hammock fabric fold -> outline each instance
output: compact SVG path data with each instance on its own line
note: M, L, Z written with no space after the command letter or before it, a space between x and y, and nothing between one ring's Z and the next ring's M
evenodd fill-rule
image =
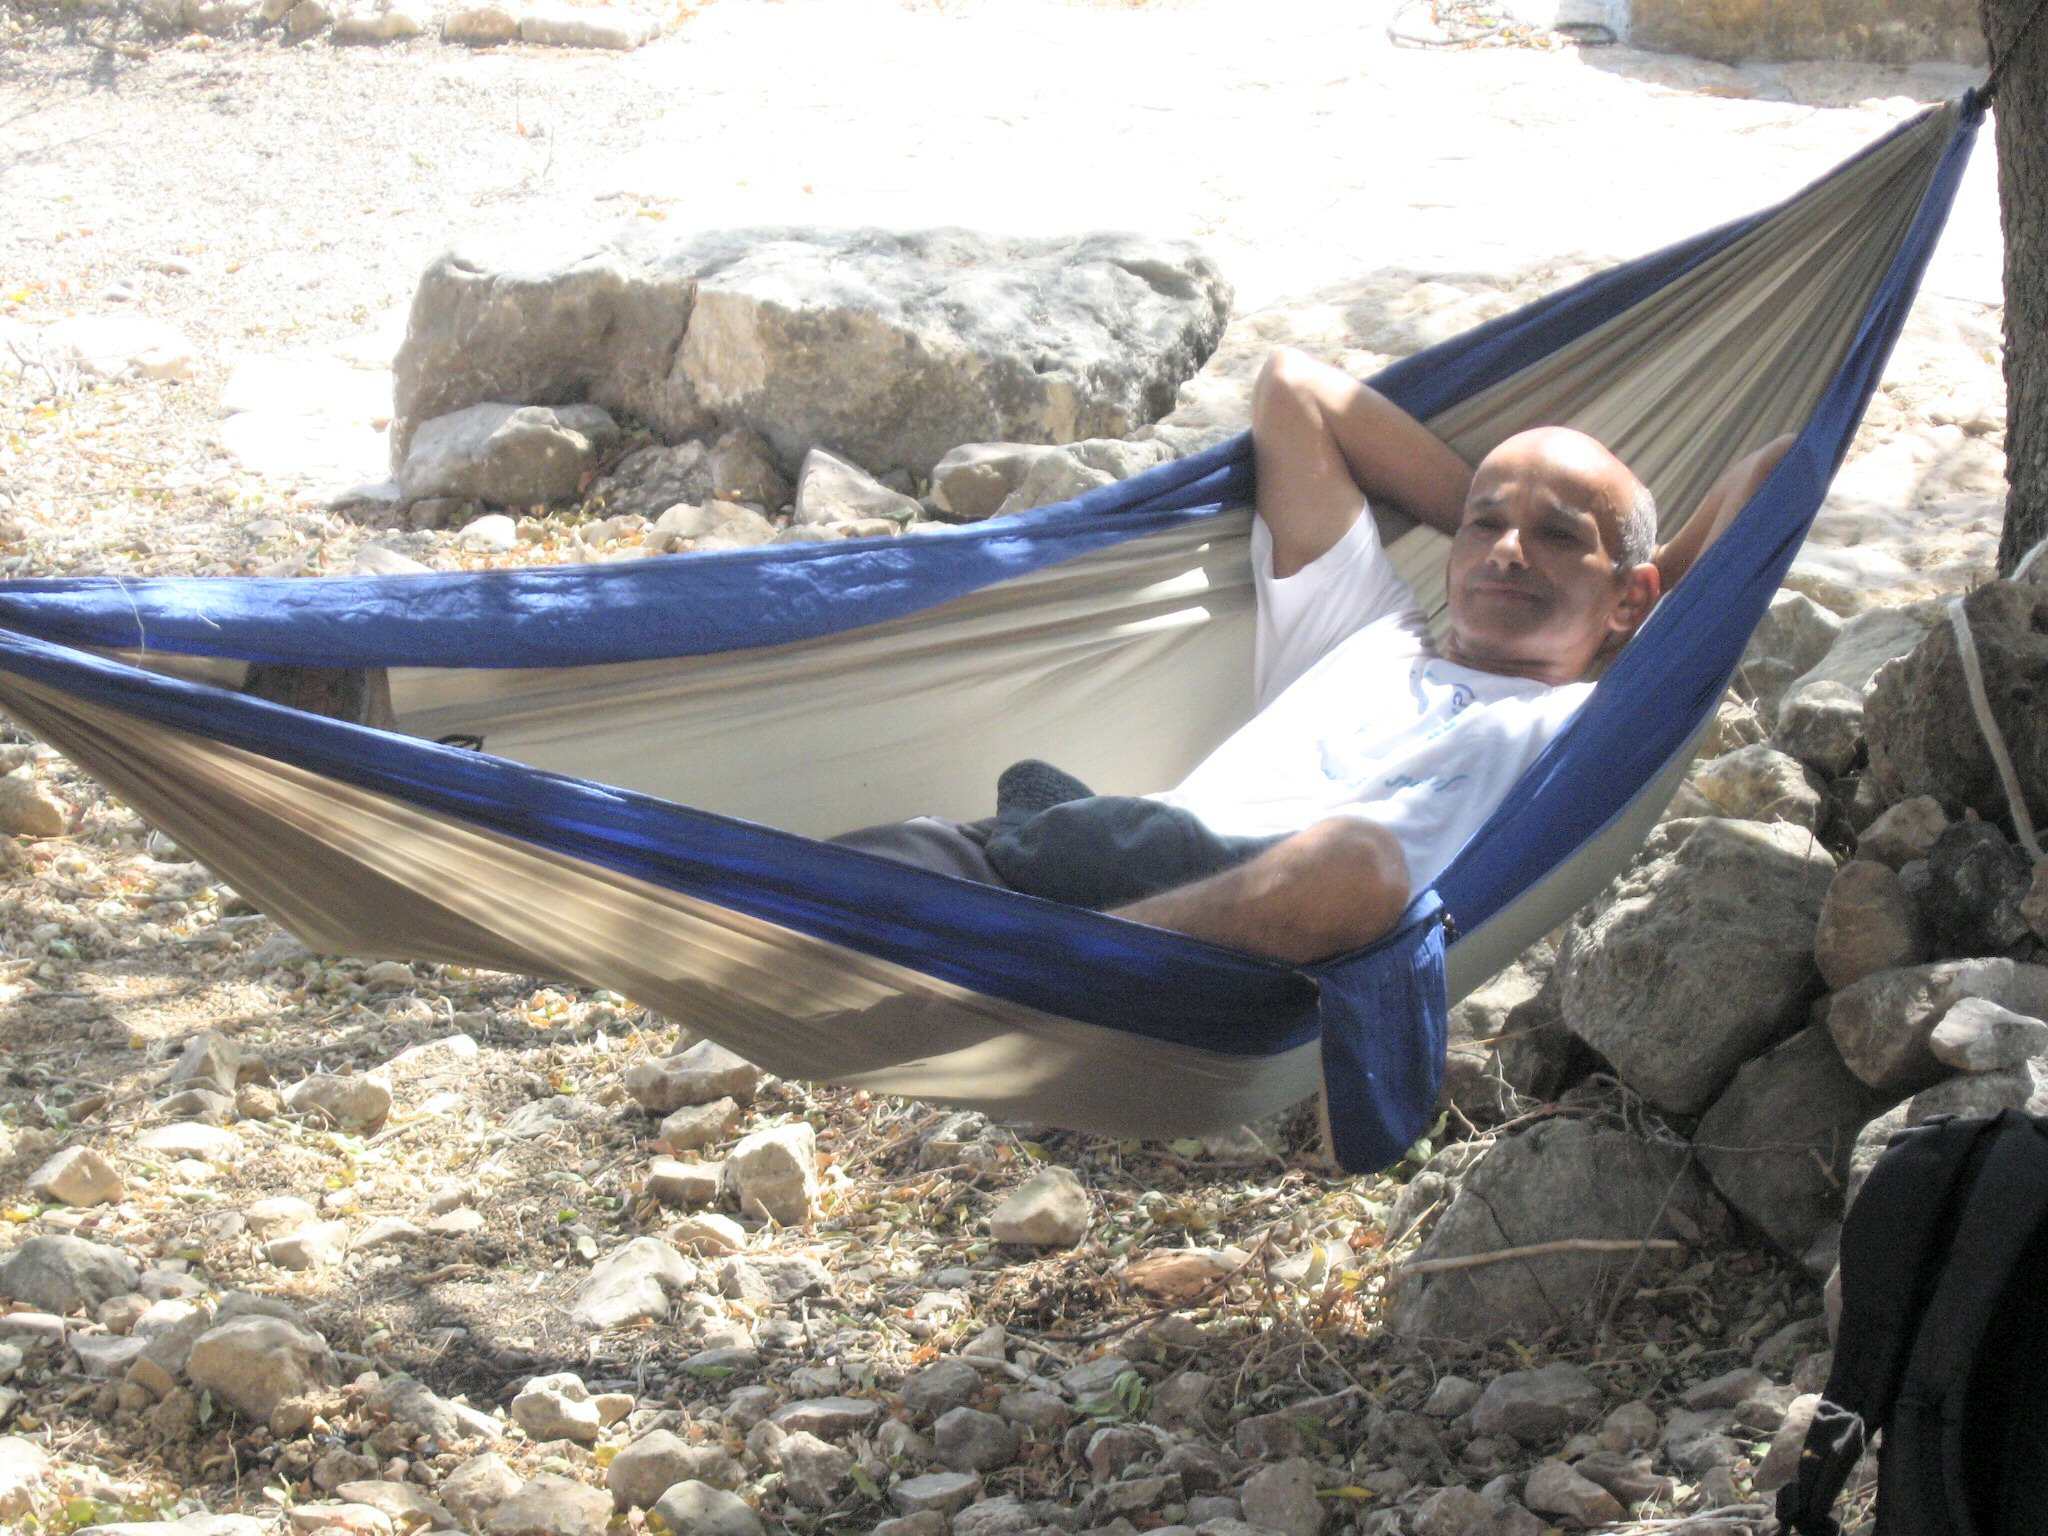
M1624 865L1656 818L1822 500L1903 323L1983 115L1968 97L1915 118L1783 204L1598 276L1390 367L1372 381L1472 459L1524 426L1563 421L1608 441L1671 509L1690 509L1729 461L1781 432L1798 442L1756 497L1607 672L1589 702L1392 936L1363 952L1294 968L1123 921L878 860L815 838L893 816L986 814L997 772L1016 757L1050 757L1108 793L1169 785L1250 712L1249 443L1242 437L1053 508L915 537L772 547L604 566L324 581L76 578L0 583L0 703L319 951L492 966L615 988L784 1075L834 1081L1118 1135L1213 1134L1325 1089L1338 1157L1359 1171L1396 1160L1426 1128L1440 1092L1448 1003L1570 914ZM308 716L210 684L253 662L391 669L398 732ZM1442 536L1417 529L1394 545L1395 561L1428 603L1441 607ZM458 730L486 737L486 754L433 744Z

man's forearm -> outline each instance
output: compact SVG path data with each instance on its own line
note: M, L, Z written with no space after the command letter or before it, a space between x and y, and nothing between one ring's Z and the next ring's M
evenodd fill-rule
M1406 863L1398 844L1383 828L1360 819L1345 817L1322 822L1226 872L1115 910L1114 915L1300 965L1368 944L1392 928L1409 899Z

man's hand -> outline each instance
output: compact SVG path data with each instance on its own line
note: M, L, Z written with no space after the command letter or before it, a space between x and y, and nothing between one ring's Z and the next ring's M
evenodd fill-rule
M1657 549L1652 558L1659 572L1661 590L1667 593L1743 509L1793 445L1797 437L1787 434L1771 441L1732 464L1713 485L1696 510L1674 538Z
M1446 532L1456 532L1473 472L1458 455L1408 413L1344 373L1289 347L1273 354L1262 368L1252 394L1252 425L1257 481L1256 506L1273 539L1275 576L1290 577L1343 539L1370 499L1392 505Z
M1405 857L1393 836L1377 824L1352 816L1321 821L1252 859L1218 875L1117 909L1111 914L1299 965L1364 946L1390 930L1407 906L1410 892Z

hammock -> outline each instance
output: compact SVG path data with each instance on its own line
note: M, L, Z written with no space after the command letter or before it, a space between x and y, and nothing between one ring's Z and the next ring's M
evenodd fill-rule
M1733 458L1790 429L1798 442L1731 528L1664 602L1511 796L1388 937L1368 950L1297 968L812 840L893 816L986 814L1000 768L1026 755L1050 758L1107 793L1169 786L1250 713L1249 440L1242 437L1053 508L912 537L767 547L623 564L356 580L51 578L0 584L0 703L319 952L464 963L611 987L775 1071L1118 1135L1208 1135L1327 1091L1336 1154L1352 1170L1384 1166L1422 1134L1439 1096L1448 1004L1597 894L1654 824L1823 497L1901 327L1984 111L1969 95L1908 122L1788 202L1593 278L1386 369L1372 381L1472 460L1526 425L1568 422L1614 446L1671 509L1690 509ZM249 662L390 669L398 732L358 727L230 692ZM1393 553L1425 604L1441 609L1444 539L1417 529ZM434 744L455 731L485 736L487 754Z

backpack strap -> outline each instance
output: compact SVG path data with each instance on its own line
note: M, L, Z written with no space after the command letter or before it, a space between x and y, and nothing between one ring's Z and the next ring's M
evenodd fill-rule
M1973 1370L2000 1299L2048 1207L2048 1140L2029 1116L2009 1109L1993 1122L1995 1138L1970 1194L1953 1242L1954 1261L1944 1266L1907 1364L1887 1438L1879 1499L1893 1530L1952 1530L1962 1536L1980 1529L1969 1504L1963 1467L1965 1412Z
M1914 1329L1932 1293L1955 1226L1953 1199L1997 1122L1943 1118L1898 1133L1871 1171L1846 1219L1841 1244L1842 1309L1830 1376L1805 1440L1796 1481L1780 1490L1777 1505L1781 1536L1839 1536L1831 1510L1872 1434L1883 1427L1906 1370Z

